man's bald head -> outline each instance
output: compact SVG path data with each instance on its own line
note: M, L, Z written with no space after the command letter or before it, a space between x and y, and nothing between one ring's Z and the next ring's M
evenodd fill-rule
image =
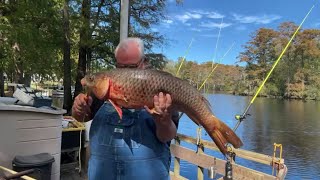
M115 53L115 57L117 61L117 63L124 64L135 64L139 62L143 58L144 54L144 47L143 42L141 39L137 38L126 38L120 42L116 48Z

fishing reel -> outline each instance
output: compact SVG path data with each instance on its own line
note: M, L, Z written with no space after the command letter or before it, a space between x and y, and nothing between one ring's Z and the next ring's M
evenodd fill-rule
M242 121L245 119L246 119L247 116L251 116L251 114L247 114L243 115L235 115L235 119L241 122Z

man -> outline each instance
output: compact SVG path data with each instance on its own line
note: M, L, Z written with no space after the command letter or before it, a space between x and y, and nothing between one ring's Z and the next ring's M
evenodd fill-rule
M123 119L119 122L119 117L116 111L110 103L98 101L96 97L79 94L75 99L71 114L78 120L86 119L93 119L90 130L90 156L88 172L89 180L106 179L126 179L130 180L139 179L169 179L169 172L171 155L169 149L170 141L176 136L177 130L178 113L173 111L171 106L172 100L170 95L161 92L154 96L154 102L155 112L147 108L140 110L123 109ZM138 68L143 69L147 67L144 56L144 52L143 42L137 38L127 38L119 43L115 51L116 65L117 68Z

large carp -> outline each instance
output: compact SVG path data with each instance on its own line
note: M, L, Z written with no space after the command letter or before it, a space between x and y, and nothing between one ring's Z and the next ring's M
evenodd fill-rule
M227 154L227 143L231 143L236 148L242 147L242 142L236 134L224 123L214 116L211 110L209 102L205 98L200 92L186 81L178 78L166 72L157 70L147 69L118 68L108 71L87 75L82 80L82 84L84 84L89 91L93 92L98 99L103 100L109 100L119 113L120 119L122 115L121 107L138 109L143 108L146 104L151 110L153 107L153 97L160 92L171 94L173 108L181 112L183 112L195 123L202 126L210 136L223 154Z

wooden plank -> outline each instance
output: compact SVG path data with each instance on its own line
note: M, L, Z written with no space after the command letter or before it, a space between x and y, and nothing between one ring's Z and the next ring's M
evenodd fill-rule
M233 149L233 150L236 154L236 156L241 158L253 161L271 166L272 162L273 162L272 157L273 156L270 156L245 150L241 149ZM192 137L181 134L178 134L178 139L179 137L180 141L184 141L196 145L196 139ZM210 141L204 140L200 141L203 143L204 147L212 150L219 151L219 150L215 144L215 143ZM279 161L280 159L278 158L274 159L277 161ZM282 163L283 161L284 163L284 159L281 159Z
M63 118L62 115L56 114L51 114L35 112L22 111L18 111L19 110L15 111L9 111L7 112L3 111L0 113L4 113L7 115L3 118L14 121L19 120L35 120L52 119L60 119L62 121Z
M17 132L17 142L23 142L39 140L44 140L48 139L61 138L62 134L62 127L45 127L43 128L38 128L22 129L18 129Z
M11 174L16 174L17 172L2 166L0 166L0 169L7 172ZM19 178L26 180L37 180L33 178L25 175L26 176L22 176Z
M225 174L225 165L226 161L224 160L219 159L206 154L198 154L194 151L190 149L172 144L170 148L171 148L171 152L175 157L179 157L181 159L188 161L188 162L207 169L212 166L213 166L214 162L216 162L216 167L215 165L216 171L217 173L223 175ZM234 179L259 179L270 180L274 180L277 178L276 177L260 172L241 166L237 164L233 164L233 173Z
M62 123L61 119L56 119L50 118L48 119L36 119L18 120L17 123L17 127L18 129L27 128L33 128L50 127L62 127Z
M16 143L16 154L23 155L27 155L41 153L46 152L52 154L56 154L60 153L61 149L61 138L57 138L55 139L39 140L35 141L21 142Z
M175 175L174 172L170 171L169 174L170 172L170 179L173 180L188 180L188 179L184 177L179 175Z
M10 112L8 111L14 112L11 114L14 114L22 112L29 113L29 114L33 113L38 115L41 114L45 114L58 115L62 116L61 115L66 113L66 110L62 109L57 110L42 108L37 108L29 106L10 105L9 105L5 106L0 106L0 111L5 112L5 111ZM8 112L7 114L9 114Z

